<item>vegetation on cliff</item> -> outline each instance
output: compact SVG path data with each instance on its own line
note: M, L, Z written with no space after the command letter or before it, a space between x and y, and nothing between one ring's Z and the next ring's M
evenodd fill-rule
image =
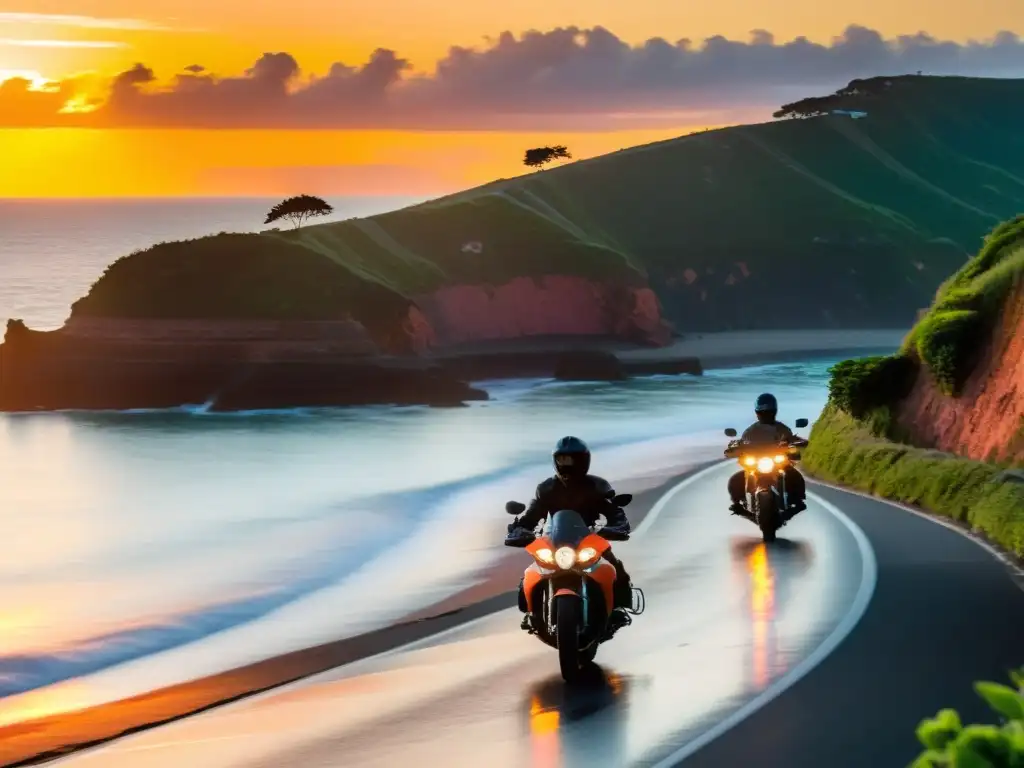
M640 284L643 274L622 254L602 244L574 239L548 220L532 217L525 209L508 213L498 198L487 196L471 202L472 214L458 208L408 209L369 219L258 234L221 234L188 241L163 243L116 260L73 307L72 314L112 317L218 317L292 319L328 319L348 314L369 326L390 322L406 312L412 297L452 284L500 284L518 277L562 274ZM403 243L416 243L416 251Z
M342 318L346 311L371 330L393 323L408 310L408 300L372 280L359 277L337 263L288 240L261 235L224 233L191 241L162 243L118 260L109 267L87 295L73 305L72 314L105 317L280 319L328 320Z
M497 284L514 277L560 274L633 281L647 278L658 294L669 320L690 331L766 328L893 326L911 323L916 309L929 304L942 279L958 268L984 232L1024 208L1024 142L1018 129L1024 116L1024 80L895 77L888 86L840 96L843 106L868 112L861 120L831 113L805 120L786 120L698 133L487 185L399 211L362 219L310 226L294 232L267 233L251 241L253 252L279 266L281 279L314 284L313 273L340 281L358 313L377 300L358 295L365 285L376 284L394 301L456 283ZM146 270L111 269L92 290L104 300L85 300L75 310L146 311L144 302L114 296L135 290L154 296L184 250L202 247L207 255L238 240L165 245L129 258L146 260ZM236 278L215 265L206 278L190 267L189 279L177 281L178 289ZM305 313L304 302L282 301L274 311ZM231 300L248 305L229 284L223 313L234 313ZM199 304L179 292L182 313ZM316 268L299 250L319 256L327 264ZM309 268L309 276L283 275Z
M904 346L905 353L913 354L926 365L945 394L956 395L968 378L1000 315L1006 298L1014 284L1024 278L1024 214L995 227L985 239L982 250L940 287L934 304L909 334Z
M900 351L892 356L848 360L834 367L830 384L830 400L847 413L870 424L878 436L896 437L891 409L908 395L919 373L926 370L944 394L956 397L974 370L976 362L990 340L1012 288L1024 279L1024 214L998 225L985 239L981 250L939 287L935 301L908 334Z
M880 437L869 424L855 418L831 401L812 429L808 448L802 454L803 464L813 476L895 501L920 507L927 511L953 520L981 534L1018 557L1024 557L1024 477L993 464L965 459L951 454L914 447Z
M981 533L1019 557L1024 557L1024 474L992 462L977 461L913 445L899 424L908 425L900 410L922 376L927 374L943 394L956 396L971 374L980 355L991 343L1013 287L1024 277L1024 216L1019 216L994 228L977 254L943 283L933 304L909 333L901 350L893 355L847 360L832 367L827 408L812 430L810 447L803 454L804 463L815 476L944 515ZM1018 455L1015 445L1009 445L1005 457ZM1024 440L1024 425L1013 441Z

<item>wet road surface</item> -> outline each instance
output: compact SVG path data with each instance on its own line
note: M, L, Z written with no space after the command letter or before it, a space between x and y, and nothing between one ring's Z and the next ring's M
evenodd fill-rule
M614 545L647 597L647 611L598 652L599 673L591 683L569 690L561 683L555 652L520 630L518 610L503 611L401 650L356 663L285 690L170 725L66 760L80 766L251 766L389 766L403 763L469 765L483 758L492 766L648 765L671 753L770 685L818 647L844 621L872 578L859 540L842 520L816 503L791 524L776 546L764 547L753 524L730 515L723 505L725 479L734 468L730 463L697 476L650 514L631 542Z
M724 482L735 466L730 462L694 476L655 507L630 541L614 545L647 598L647 611L598 652L596 674L583 685L567 687L559 677L555 652L520 630L518 610L500 611L439 635L266 694L58 761L74 768L180 768L256 768L423 765L561 768L580 766L758 765L815 766L904 766L915 753L913 730L919 718L971 697L970 682L1023 661L1024 597L1003 566L961 535L877 501L821 487L775 545L763 546L756 527L724 510Z

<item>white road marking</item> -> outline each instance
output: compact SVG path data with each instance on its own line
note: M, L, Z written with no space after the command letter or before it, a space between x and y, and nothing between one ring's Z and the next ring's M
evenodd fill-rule
M807 493L808 497L830 513L850 531L859 549L863 566L861 582L850 609L829 636L812 652L788 672L767 688L759 695L679 749L657 763L651 768L672 768L770 703L823 662L846 638L858 624L866 611L874 592L877 581L877 561L873 550L865 534L852 520L831 503L813 493Z

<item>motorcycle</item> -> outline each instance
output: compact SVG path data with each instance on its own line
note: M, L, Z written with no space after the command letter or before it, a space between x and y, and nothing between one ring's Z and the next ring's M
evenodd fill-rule
M735 440L738 433L734 428L727 428L724 435L733 439L727 450L728 454L736 457L746 474L746 486L748 497L748 509L754 522L758 525L765 543L775 542L777 532L786 522L782 514L790 507L785 484L785 468L800 458L800 448L807 446L806 439L796 437L792 440L770 445L742 444ZM802 418L795 421L796 428L808 427L808 420Z
M558 652L560 671L565 682L573 682L579 678L585 666L593 661L600 644L609 640L619 628L610 622L614 606L615 566L601 558L610 546L609 541L626 541L630 537L626 531L602 525L601 521L591 529L579 514L571 510L561 510L551 515L547 526L539 537L528 531L518 538L506 538L505 545L524 548L535 560L525 571L523 586L526 602L524 629ZM631 614L640 615L644 608L642 591L634 586ZM522 503L511 501L506 504L508 514L517 515L527 509ZM613 496L611 502L621 508L632 500L631 493Z

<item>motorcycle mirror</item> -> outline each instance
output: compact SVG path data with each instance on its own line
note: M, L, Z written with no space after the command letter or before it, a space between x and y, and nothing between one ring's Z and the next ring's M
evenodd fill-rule
M517 515L525 511L527 505L514 501L508 501L505 506L506 512L511 515Z
M798 428L804 428L808 426L808 419L804 418L800 418L795 421L795 426Z
M613 497L612 502L617 506L622 507L627 505L633 500L633 495L627 493L625 494L620 494Z
M728 428L724 430L724 433L727 437L734 438L738 435L737 430L733 428Z

